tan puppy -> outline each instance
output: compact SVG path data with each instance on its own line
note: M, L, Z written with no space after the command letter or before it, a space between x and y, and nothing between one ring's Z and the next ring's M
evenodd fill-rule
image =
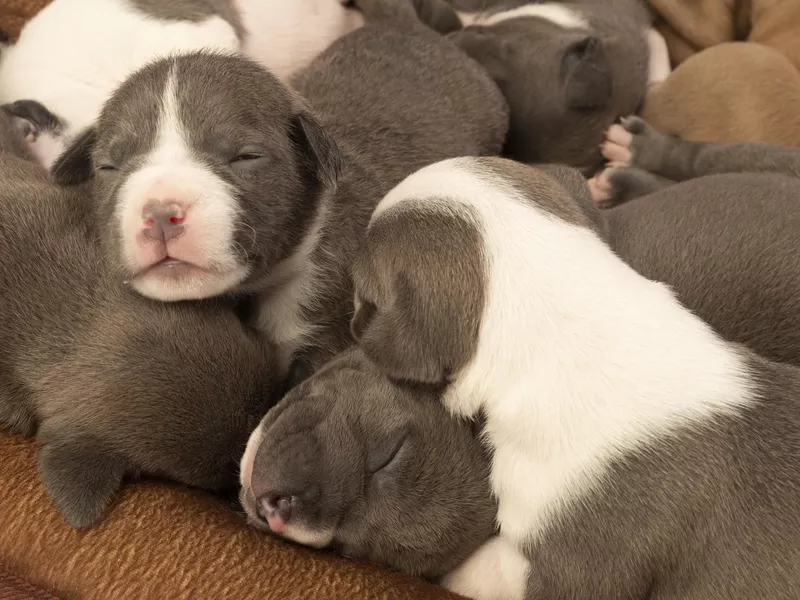
M642 114L643 118L659 130L691 141L744 142L767 142L781 145L800 146L800 74L788 59L776 50L754 43L724 43L696 54L677 67L663 83L650 89Z

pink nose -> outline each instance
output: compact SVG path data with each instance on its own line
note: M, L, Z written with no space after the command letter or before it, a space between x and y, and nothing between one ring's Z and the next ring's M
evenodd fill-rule
M147 202L142 211L143 229L144 235L154 240L166 243L182 234L184 230L184 224L186 217L184 208L176 202L151 200Z

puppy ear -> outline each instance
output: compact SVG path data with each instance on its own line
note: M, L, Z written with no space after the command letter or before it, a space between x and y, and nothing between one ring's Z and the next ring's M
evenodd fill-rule
M343 168L343 159L342 154L336 142L306 107L303 107L295 114L292 135L294 143L309 162L319 182L327 188L335 188Z
M610 102L612 93L612 76L608 60L601 39L589 36L572 45L563 58L562 73L564 84L566 103L569 108L578 110L599 108L605 106Z
M452 41L464 52L484 67L495 82L500 82L507 79L507 50L503 42L488 29L479 27L469 27L446 35Z
M74 185L86 182L93 177L93 172L91 156L97 137L95 127L90 127L77 136L51 167L51 175L56 182L62 185Z
M88 527L102 518L113 498L120 488L127 468L126 462L117 455L103 452L97 443L87 437L67 440L55 440L45 444L40 451L39 460L39 468L43 482L50 496L68 524L77 529Z

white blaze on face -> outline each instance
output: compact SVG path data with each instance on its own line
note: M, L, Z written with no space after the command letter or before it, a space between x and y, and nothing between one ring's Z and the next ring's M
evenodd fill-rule
M530 4L506 11L493 14L486 17L478 17L472 21L476 24L486 26L496 25L505 21L521 18L539 18L550 22L565 29L588 29L589 23L580 13L559 3L543 3L541 4Z
M178 83L174 67L168 77L164 91L156 141L141 167L130 175L119 191L116 212L122 244L122 254L127 267L136 275L130 280L133 287L144 296L163 301L206 298L221 294L242 281L248 274L248 267L240 262L241 254L237 254L234 237L235 223L240 210L232 187L194 156L181 122L176 89ZM145 206L178 205L183 209L185 218L181 234L165 243L154 240L144 234L145 224L143 215ZM158 264L167 258L182 263L176 266L165 266Z

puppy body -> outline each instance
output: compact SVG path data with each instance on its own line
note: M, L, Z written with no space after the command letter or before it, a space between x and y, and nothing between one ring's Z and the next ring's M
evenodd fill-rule
M664 44L649 32L650 17L644 4L636 0L602 0L563 2L492 2L485 10L470 17L466 29L449 35L461 48L485 67L502 89L509 103L511 118L506 154L520 161L562 163L587 170L598 168L601 158L597 149L604 130L620 117L637 111L644 99L651 70L655 79L663 79L669 66ZM651 44L655 51L653 64L649 64Z
M39 466L49 494L71 526L88 526L101 518L125 477L145 473L211 489L225 488L235 482L235 468L250 430L266 411L273 397L274 349L241 324L230 302L166 305L150 302L120 285L107 266L99 249L92 205L85 187L62 188L54 184L40 165L5 152L0 155L0 203L4 217L0 226L0 399L0 424L24 435L36 434L42 445ZM0 138L14 132L9 121L1 114Z
M479 552L447 580L451 588L476 598L494 598L499 585L514 597L673 598L792 597L800 584L796 567L800 558L800 473L796 468L800 445L800 373L793 367L772 363L722 339L681 304L667 287L644 278L619 259L593 228L597 225L558 177L494 159L457 159L422 169L393 190L376 209L368 230L363 261L356 265L357 311L353 326L363 351L391 378L429 384L446 383L442 401L454 415L485 416L484 438L493 453L491 482L497 498L501 539L530 560L530 570L516 569L517 585L511 585L497 569L497 553ZM462 257L455 263L440 260L437 272L420 266L436 262L441 242L422 226L422 215L458 223L471 241L451 253ZM414 251L403 254L393 251L402 240L415 240ZM456 274L469 281L456 288L449 285Z
M230 294L258 296L256 311L260 327L280 346L285 367L301 347L315 367L352 343L347 323L352 310L352 290L348 271L373 207L390 188L415 169L447 157L499 153L507 127L507 108L500 92L483 70L449 41L419 23L409 2L382 1L360 4L365 13L384 15L335 43L292 83L304 100L252 62L239 58L201 53L153 63L126 82L106 106L96 132L88 132L53 170L59 182L83 181L94 175L96 200L105 216L103 238L106 255L139 293L155 300L170 301Z
M16 43L3 49L0 64L0 104L23 100L36 100L64 122L56 141L40 151L42 163L49 168L74 136L95 122L106 99L128 75L158 57L201 50L243 51L283 78L304 67L332 41L360 25L361 17L356 11L348 10L335 0L184 0L166 3L154 0L54 0L26 25Z

